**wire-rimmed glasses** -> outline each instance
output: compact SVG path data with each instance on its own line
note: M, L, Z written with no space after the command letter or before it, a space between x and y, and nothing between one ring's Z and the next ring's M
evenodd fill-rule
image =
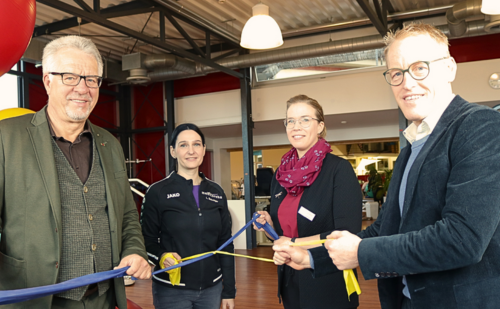
M303 128L308 128L311 126L312 120L316 120L316 121L320 122L320 120L312 117L307 116L303 116L305 117L302 117L297 120L292 118L288 118L284 120L284 125L286 128L287 129L292 129L294 128L296 123L298 122L299 125Z

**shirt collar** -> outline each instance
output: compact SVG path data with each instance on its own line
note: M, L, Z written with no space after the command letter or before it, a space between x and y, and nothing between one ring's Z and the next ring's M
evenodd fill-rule
M56 140L61 140L65 141L67 140L62 137L57 136L54 130L53 129L51 120L48 112L46 112L47 121L49 125L49 128L51 136ZM73 143L75 144L81 141L80 137L84 134L88 133L92 134L90 130L88 120L86 120L85 123L83 130L78 136L76 140Z
M416 125L412 122L403 132L403 134L410 144L423 138L431 134L444 112L456 95L453 94L451 98L444 104L440 105L431 112L427 117L423 119L420 125Z

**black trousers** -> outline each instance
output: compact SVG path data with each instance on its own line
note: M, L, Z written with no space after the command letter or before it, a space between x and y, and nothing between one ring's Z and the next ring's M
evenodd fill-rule
M299 278L298 274L294 269L290 267L285 265L284 268L283 282L281 290L281 294L283 303L285 309L309 309L306 307L301 307L300 302L300 295ZM334 305L336 304L331 304L331 308L339 308ZM347 309L355 309L358 307L353 307L351 308L344 308Z

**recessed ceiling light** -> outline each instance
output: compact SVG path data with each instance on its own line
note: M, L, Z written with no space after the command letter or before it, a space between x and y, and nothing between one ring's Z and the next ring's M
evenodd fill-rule
M346 124L348 122L346 121L341 121L341 124Z

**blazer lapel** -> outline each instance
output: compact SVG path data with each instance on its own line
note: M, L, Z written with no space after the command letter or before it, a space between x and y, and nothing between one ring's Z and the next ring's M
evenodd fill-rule
M398 233L401 220L400 208L399 205L399 197L400 187L405 168L406 165L411 154L411 146L407 146L402 149L399 155L395 164L394 169L395 173L393 174L389 188L388 196L394 197L386 202L388 203L384 203L382 207L384 222L388 222L388 224L383 224L381 227L381 235L392 235Z
M459 109L458 103L466 102L461 97L457 95L452 101L441 117L433 131L429 136L423 147L412 166L408 176L407 184L406 188L402 218L400 224L401 227L410 207L412 207L411 203L414 194L421 168L431 150L434 149L434 145L439 141L452 121L455 120Z
M54 155L52 145L52 139L48 125L46 115L46 106L40 111L34 114L31 124L34 125L27 128L32 143L44 184L43 184L47 193L55 220L59 230L62 228L61 217L61 206L59 186L58 177L54 159Z

